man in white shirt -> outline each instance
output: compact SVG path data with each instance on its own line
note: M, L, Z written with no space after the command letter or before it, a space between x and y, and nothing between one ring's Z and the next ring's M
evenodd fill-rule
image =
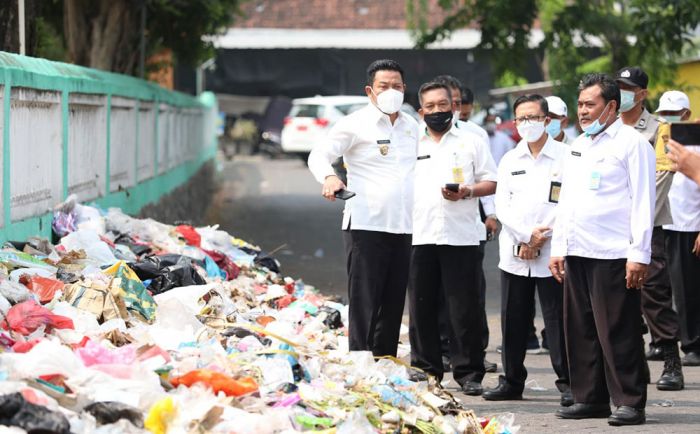
M568 111L566 103L559 96L548 96L546 99L549 109L549 116L551 120L547 125L547 133L554 138L554 140L567 144L571 144L574 140L568 136L565 131L569 124Z
M607 417L610 425L632 425L644 423L647 392L644 371L644 351L639 318L641 300L640 292L650 260L655 192L654 169L655 160L653 150L642 135L616 118L620 97L618 85L609 76L602 74L588 74L579 83L578 117L584 133L575 140L565 161L561 191L553 235L550 266L553 276L564 283L564 326L572 392L575 404L556 413L559 418L575 419ZM610 416L610 399L618 409Z
M485 254L485 244L489 238L487 234L492 235L496 233L498 225L495 215L495 209L491 195L479 198L480 217L476 221L476 227L481 235L480 240L477 270L479 274L480 302L484 309L484 315L482 319L482 339L484 352L488 348L489 332L485 309L486 281L483 269L483 261ZM458 129L472 133L480 137L485 143L489 143L489 137L487 132L473 121L461 119L462 107L466 103L470 108L473 104L473 93L468 89L463 87L458 79L449 75L441 75L434 78L433 81L447 86L450 90L452 101L456 107L454 112L453 121ZM441 299L440 331L443 355L443 360L449 360L449 352L448 323L443 301ZM485 372L496 372L498 367L495 363L484 360ZM492 200L483 202L487 198ZM471 113L471 107L468 112Z
M547 101L539 94L520 96L513 104L516 126L522 139L514 149L505 154L498 168L498 178L495 198L496 210L503 227L499 239L502 292L501 301L502 356L504 372L497 387L484 392L483 399L496 401L522 399L527 373L524 363L529 329L531 325L536 289L538 294L546 327L552 365L557 375L556 385L562 394L561 406L573 405L573 398L570 394L562 317L562 286L552 276L548 268L549 261L551 233L562 183L563 163L569 147L555 140L544 130L549 122Z
M675 304L678 310L680 328L681 348L685 354L682 363L687 366L700 366L700 185L682 173L675 173L668 196L673 223L663 226L665 235L667 262ZM691 115L687 96L679 91L670 91L663 94L657 111L666 121L679 122L687 121ZM700 155L700 144L684 146L685 150ZM660 151L660 146L657 150L657 158Z
M349 350L370 350L375 356L396 355L406 290L411 243L414 175L419 127L414 119L400 111L405 88L403 71L398 63L392 60L377 60L368 67L365 91L371 102L365 107L341 119L333 126L326 139L314 148L309 157L309 168L319 182L323 184L322 195L332 202L336 193L347 188L335 174L331 164L341 155L348 169L348 190L357 194L346 202L342 226L347 255L349 306Z
M479 301L479 281L477 263L480 235L476 228L476 221L479 217L476 197L495 192L495 166L485 143L476 136L454 128L452 120L454 108L448 86L432 82L423 85L419 91L420 113L427 127L421 133L416 167L413 241L409 285L409 299L411 364L441 379L443 372L438 324L438 307L439 291L443 292L450 324L450 354L453 376L465 394L480 395L482 391L481 381L484 375L482 332L483 307Z

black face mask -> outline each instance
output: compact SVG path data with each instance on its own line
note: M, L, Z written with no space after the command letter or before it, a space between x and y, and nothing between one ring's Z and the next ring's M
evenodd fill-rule
M437 112L429 114L424 114L423 118L427 126L432 130L438 132L443 132L450 128L452 124L453 113L451 110L446 112Z

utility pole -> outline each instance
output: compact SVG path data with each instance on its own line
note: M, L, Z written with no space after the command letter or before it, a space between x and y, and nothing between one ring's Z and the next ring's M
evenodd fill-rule
M18 0L18 13L19 45L19 54L26 55L25 25L25 0Z

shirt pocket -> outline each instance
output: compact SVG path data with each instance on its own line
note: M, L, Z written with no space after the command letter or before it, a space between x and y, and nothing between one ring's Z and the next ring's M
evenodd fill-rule
M605 192L617 188L616 186L622 182L626 182L627 175L625 164L620 159L613 155L605 155L597 158L597 160L594 165L592 172L597 172L600 177L600 184L597 190L600 192Z

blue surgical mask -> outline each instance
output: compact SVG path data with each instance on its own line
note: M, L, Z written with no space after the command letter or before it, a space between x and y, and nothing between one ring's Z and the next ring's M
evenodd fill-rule
M554 138L558 136L560 134L561 130L561 120L559 119L555 119L551 118L550 123L546 126L546 130L547 134Z
M588 136L595 135L597 134L605 128L606 124L610 117L611 112L608 115L605 122L601 123L600 120L603 114L607 108L607 103L606 107L598 118L586 127L582 127L583 132Z
M620 105L620 112L627 112L632 109L636 105L635 98L635 92L627 90L620 90L620 98L621 96Z
M665 115L659 118L661 121L665 121L667 123L677 123L682 121L681 116L679 115Z

